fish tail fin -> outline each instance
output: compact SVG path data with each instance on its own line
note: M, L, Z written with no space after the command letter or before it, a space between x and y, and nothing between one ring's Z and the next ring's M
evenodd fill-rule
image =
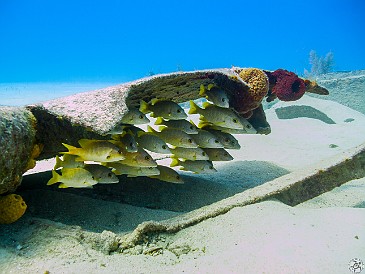
M208 87L209 92L214 86L214 84L209 84Z
M155 105L157 102L161 101L161 100L157 98L152 98L154 99L151 99L150 103L153 105Z
M200 87L199 96L203 97L204 95L205 97L206 93L205 88L203 84L201 84Z
M61 144L66 147L69 151L67 152L60 152L63 154L67 154L76 155L76 154L79 149L80 148L74 147L74 146L63 143Z
M140 106L139 110L143 113L145 114L149 112L151 111L149 111L149 107L148 103L147 103L143 100L140 101Z
M55 170L62 167L62 164L63 162L57 154L56 157L56 163L53 169L54 170Z
M47 183L47 185L51 185L56 183L60 181L61 177L61 175L60 175L54 170L52 170L52 177Z
M155 120L155 125L162 125L164 121L162 117L157 117L156 122Z
M170 167L174 167L179 165L179 160L176 158L172 158L172 163L171 161Z
M190 99L190 108L188 114L197 114L198 112L198 108L199 108L192 99L191 101Z

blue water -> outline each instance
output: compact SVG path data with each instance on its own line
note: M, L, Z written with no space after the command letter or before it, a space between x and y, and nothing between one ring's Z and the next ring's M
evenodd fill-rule
M81 92L89 91L106 87L119 84L115 82L49 82L44 82L42 83L0 83L0 105L13 106L20 106L25 105L32 104L53 99L70 95Z

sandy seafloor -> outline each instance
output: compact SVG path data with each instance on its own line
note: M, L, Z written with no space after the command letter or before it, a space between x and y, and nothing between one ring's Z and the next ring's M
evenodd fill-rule
M94 190L60 190L45 185L50 176L49 172L27 175L19 192L28 204L28 211L19 221L11 225L0 226L0 273L90 273L341 273L351 273L348 267L350 260L357 258L365 262L365 178L351 181L327 193L293 207L274 200L235 208L224 214L207 220L173 234L162 234L154 237L152 241L139 245L126 253L103 254L103 242L93 241L85 234L102 233L107 236L108 231L119 234L124 234L134 229L139 223L149 220L163 220L220 200L293 171L303 168L365 142L365 115L337 102L304 96L300 101L289 103L279 102L265 112L273 132L268 135L236 135L242 147L240 151L229 150L235 161L216 164L217 173L206 175L195 175L184 173L185 185L170 184L153 180L122 178L118 185L95 186ZM34 171L52 168L52 161L39 164ZM346 100L346 94L340 100Z

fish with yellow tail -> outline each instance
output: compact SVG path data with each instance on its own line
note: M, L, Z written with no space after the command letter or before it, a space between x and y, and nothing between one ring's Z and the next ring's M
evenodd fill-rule
M68 152L61 152L61 154L75 155L79 156L74 159L77 161L85 161L106 162L110 162L117 161L125 159L122 151L119 147L112 143L107 141L101 140L94 140L82 139L78 141L82 148L78 148L67 144L62 143L68 150Z
M242 129L235 129L224 127L218 126L214 124L210 123L203 119L199 122L198 127L205 130L212 129L226 133L231 134L256 134L257 132L253 126L245 119L241 117L241 123L245 125L246 126Z
M172 157L174 158L178 158L188 160L194 160L192 161L201 160L209 160L209 157L204 150L198 147L196 148L188 148L176 147L172 149L171 150L171 151L173 155Z
M114 141L118 141L117 146L118 146L123 150L121 151L133 152L137 152L138 150L138 145L133 133L129 130L128 132L124 131L122 134L114 135L112 136L113 140L109 140L109 142L116 144Z
M200 129L199 128L198 133L199 134L191 135L191 138L197 143L199 147L204 148L223 148L223 145L221 144L216 136L205 130Z
M213 165L211 161L201 160L193 161L189 160L181 161L175 158L172 158L172 161L170 165L172 167L177 166L181 166L180 170L190 171L194 173L200 174L201 173L210 173L218 171L213 167Z
M55 170L52 170L52 177L47 183L47 185L51 185L60 182L59 188L65 188L69 187L80 188L90 188L94 185L98 183L98 182L93 176L90 172L82 168L63 168L62 171L62 175L58 174Z
M209 157L209 160L212 161L229 161L233 160L233 158L225 149L221 148L204 148L204 150Z
M165 127L167 128L162 128L160 132L156 131L152 127L148 126L148 132L150 132L165 141L165 142L177 147L194 148L198 147L198 146L194 140L186 133L181 130Z
M190 103L190 107L189 114L199 114L205 117L200 120L206 121L215 125L222 127L237 129L243 129L244 125L242 124L238 115L233 110L216 106L207 102L202 103L203 108L198 107L191 99Z
M127 175L127 177L132 177L149 176L160 175L160 171L156 168L158 167L150 167L130 166L116 162L113 163L106 163L106 167L107 166L113 169L113 172L117 175Z
M197 127L191 120L190 122L186 120L164 120L162 117L158 117L155 122L155 125L161 125L166 126L170 128L179 129L183 131L188 134L198 134Z
M112 184L117 183L120 181L112 171L111 169L105 166L97 164L86 164L84 167L84 169L88 171L92 174L94 179L100 184Z
M148 113L152 112L151 117L156 117L154 118L161 117L170 120L178 120L187 118L187 115L181 107L176 103L172 101L162 100L161 100L154 98L156 99L152 99L150 104L149 104L142 100L140 102L140 111L143 113Z
M207 125L204 127L202 127L202 129L208 131L217 137L217 138L222 145L227 149L240 149L241 147L236 138L230 134L217 129L213 129L211 126Z
M144 149L140 148L139 148L137 152L129 153L131 152L125 152L125 159L118 161L119 163L130 166L143 167L156 167L157 165L156 160L155 162L151 155L147 153Z
M225 91L219 88L213 84L209 84L207 88L207 90L204 85L200 85L200 90L199 95L206 98L210 101L217 106L224 108L229 108L229 99Z
M166 143L166 142L154 134L153 134L149 132L139 132L137 138L139 146L143 147L143 148L153 152L164 154L169 154L171 153L170 149Z
M160 172L160 174L159 175L155 175L149 176L148 177L156 179L163 181L172 183L183 184L184 182L179 174L174 170L168 167L160 165L158 165L157 168Z
M84 166L84 162L78 161L76 161L77 155L73 155L65 154L62 156L62 160L57 154L56 159L56 163L53 169L55 170L59 168L81 168Z
M149 123L151 121L145 116L146 115L139 110L139 109L131 107L128 111L122 118L120 123L132 125L143 124Z

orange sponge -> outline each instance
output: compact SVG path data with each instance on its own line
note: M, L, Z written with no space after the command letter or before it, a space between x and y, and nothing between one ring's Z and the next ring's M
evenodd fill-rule
M0 196L0 224L8 224L12 223L16 221L25 213L27 206L24 201L20 195L12 194L11 194L4 196Z

